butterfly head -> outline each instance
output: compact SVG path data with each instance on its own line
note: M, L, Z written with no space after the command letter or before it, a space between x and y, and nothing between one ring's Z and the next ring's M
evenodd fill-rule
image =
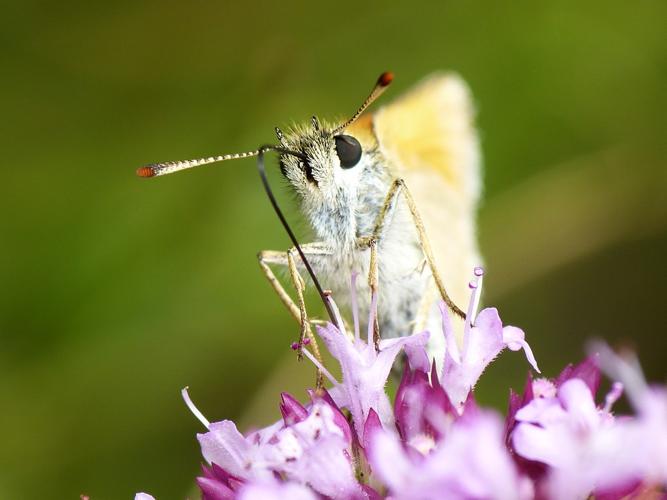
M284 133L279 129L275 129L282 147L291 151L299 151L300 156L285 154L280 157L281 172L303 201L314 202L318 199L321 203L332 202L345 191L349 190L363 168L364 150L358 139L353 136L337 131L335 127L320 123L314 116L308 126L296 126Z

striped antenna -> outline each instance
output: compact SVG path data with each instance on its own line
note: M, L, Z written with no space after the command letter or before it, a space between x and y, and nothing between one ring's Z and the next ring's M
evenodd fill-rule
M334 135L339 133L357 120L367 108L369 106L380 96L393 80L393 73L389 72L384 72L379 77L372 91L360 107L352 117L333 131Z
M137 169L136 174L140 177L155 177L169 174L183 170L199 166L228 160L239 159L258 156L260 154L260 150L217 156L188 160L174 161L150 164Z

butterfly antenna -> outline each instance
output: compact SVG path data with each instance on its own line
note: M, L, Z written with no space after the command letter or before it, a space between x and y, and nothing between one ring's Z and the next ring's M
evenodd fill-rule
M138 168L136 172L137 176L147 178L160 176L203 165L230 160L259 156L260 150L246 152L215 156L203 158L188 160L173 161L151 164Z
M356 121L362 114L385 90L393 80L394 77L392 72L384 72L379 77L373 89L369 95L353 116L347 121L334 130L334 135L340 132Z

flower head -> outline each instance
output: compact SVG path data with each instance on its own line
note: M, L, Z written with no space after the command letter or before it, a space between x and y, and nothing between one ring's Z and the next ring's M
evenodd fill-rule
M346 408L350 411L357 433L361 434L370 411L374 410L384 425L391 426L394 421L390 402L385 390L388 378L395 360L403 348L414 363L423 363L429 332L422 332L404 337L380 340L376 349L370 327L366 341L360 339L357 331L354 336L348 334L339 320L340 329L330 323L323 327L318 327L317 332L334 358L339 362L342 374L342 382L339 382L324 370L333 386L330 392L338 405ZM373 326L376 312L376 296L373 297L368 325ZM308 351L303 351L316 365L322 369L317 361Z
M336 402L350 410L357 432L361 432L370 411L374 410L385 425L392 425L394 420L390 402L385 390L387 380L396 357L406 345L424 347L428 338L428 331L404 337L379 341L379 350L371 343L355 340L342 333L330 323L327 327L319 328L318 332L332 354L340 363L342 374L342 383L335 383L332 394Z
M351 460L352 433L346 420L339 409L328 396L322 397L313 393L311 402L306 408L289 394L283 394L281 408L283 419L270 426L251 433L246 436L242 435L231 420L208 424L208 432L198 435L204 457L211 467L204 469L204 476L198 479L198 483L207 499L230 498L239 493L244 485L257 483L260 489L269 484L276 474L287 476L301 483L310 483L318 493L334 498L353 498L362 495L361 488L356 480ZM192 407L188 394L184 390L184 396Z
M360 339L356 309L354 334L347 334L342 319L317 330L341 368L342 380L338 381L311 353L306 344L299 346L331 383L329 391L319 388L310 392L306 404L283 392L278 405L282 419L266 427L243 435L232 421L210 422L191 402L187 390L182 391L185 402L207 430L198 437L206 464L197 480L204 500L240 499L377 499L382 498L421 499L451 498L530 499L619 498L667 488L667 389L646 384L636 359L618 356L604 344L596 344L593 353L579 365L568 365L554 380L529 374L522 395L511 391L505 421L495 412L478 406L472 390L488 364L504 349L523 350L531 366L539 373L536 361L521 329L503 325L497 310L489 307L476 315L483 272L476 268L462 346L457 345L446 309L442 306L443 332L421 332L405 337L375 342L371 330L365 340ZM442 372L424 349L430 334L444 334L446 347ZM407 358L392 407L384 385L402 350ZM636 414L617 417L611 409L624 391ZM595 400L601 379L600 367L612 380L611 390L599 401ZM373 296L369 325L374 325L375 300ZM149 494L138 494L136 500L152 500ZM332 300L332 310L339 314Z
M667 484L667 410L667 398L664 393L652 391L646 387L637 365L632 366L617 356L604 344L597 344L605 364L631 387L631 400L636 401L637 417L616 417L611 411L613 404L622 395L624 383L618 381L613 383L602 404L596 404L595 397L600 378L597 352L575 368L569 365L548 389L543 381L541 390L533 381L532 399L514 414L516 425L511 436L512 446L520 457L546 465L543 476L545 490L549 498L584 498L590 495L620 497L633 492L643 485Z

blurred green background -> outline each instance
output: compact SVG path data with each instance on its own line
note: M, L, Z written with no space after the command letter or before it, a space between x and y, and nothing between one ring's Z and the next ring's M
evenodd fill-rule
M201 460L194 434L203 430L182 404L178 390L189 384L193 398L210 419L239 418L244 422L266 423L278 417L278 389L300 390L312 382L311 369L297 364L287 347L298 331L260 273L255 256L261 248L286 249L288 242L263 194L251 159L149 181L134 178L134 169L143 163L248 150L275 139L271 128L310 117L350 115L381 71L391 68L397 78L384 103L433 70L448 69L461 73L475 93L485 163L486 197L480 213L480 237L487 262L486 303L498 306L505 321L523 327L546 375L555 375L565 362L581 359L586 339L597 336L637 348L649 379L665 380L665 256L667 252L667 181L664 146L667 55L664 33L666 2L492 2L370 3L196 2L18 2L3 7L0 52L2 59L0 140L2 144L0 304L0 498L129 498L135 491L146 490L163 499L185 497ZM528 366L519 354L505 353L483 378L477 395L482 402L504 408L507 386L521 387Z

